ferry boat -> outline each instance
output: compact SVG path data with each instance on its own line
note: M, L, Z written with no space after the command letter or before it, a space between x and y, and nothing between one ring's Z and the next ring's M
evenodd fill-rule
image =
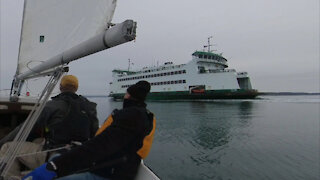
M192 55L192 60L186 64L175 65L173 62L167 62L160 66L142 68L141 70L135 71L116 69L112 71L113 80L110 84L110 92L109 96L114 98L115 100L122 99L128 87L139 81L144 80L148 81L151 85L151 90L147 98L150 100L162 100L195 99L241 99L254 98L258 95L258 91L252 88L249 76L247 72L238 72L234 69L228 69L228 60L220 54L210 51L210 39L208 39L208 51L195 51Z

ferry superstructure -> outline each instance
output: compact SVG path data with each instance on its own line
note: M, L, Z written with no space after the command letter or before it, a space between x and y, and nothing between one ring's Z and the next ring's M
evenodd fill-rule
M192 60L186 64L175 65L171 62L167 62L160 66L154 67L146 67L138 71L132 71L116 69L112 71L113 80L110 84L110 96L116 99L121 99L126 92L126 89L130 86L141 80L145 80L151 83L151 91L147 98L155 100L193 99L218 99L255 98L258 94L257 90L252 89L250 79L247 72L238 72L234 69L228 69L228 60L221 55L208 51L195 51L192 55Z

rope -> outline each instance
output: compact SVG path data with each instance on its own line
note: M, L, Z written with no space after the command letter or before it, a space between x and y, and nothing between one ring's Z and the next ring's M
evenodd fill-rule
M35 152L22 154L17 155L16 157L23 157L30 156L38 154L47 153L61 150L66 149L70 149L71 147L71 145L67 145L65 146L53 149L42 151Z

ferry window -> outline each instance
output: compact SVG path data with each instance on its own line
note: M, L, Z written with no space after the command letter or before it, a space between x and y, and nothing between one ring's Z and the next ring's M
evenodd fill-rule
M183 70L183 73L186 73L186 70Z
M171 75L175 74L173 73L175 72L171 72Z
M202 58L204 56L200 54L199 57L200 58Z
M166 85L166 82L163 82L164 85Z
M178 74L178 71L175 71L174 74Z
M182 80L179 80L179 83L182 83Z
M174 81L171 81L171 84L174 84Z
M161 73L160 76L163 76L163 73Z
M186 83L186 80L183 80L183 83Z
M176 79L175 84L178 84L178 81Z
M207 55L204 55L205 60L207 57Z

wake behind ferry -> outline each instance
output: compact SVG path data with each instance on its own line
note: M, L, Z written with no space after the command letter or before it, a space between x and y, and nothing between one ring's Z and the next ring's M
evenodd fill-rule
M192 55L192 60L186 64L175 65L173 62L165 62L162 66L150 67L146 67L140 70L135 71L116 69L112 71L113 80L110 84L110 92L109 96L114 98L115 100L122 99L128 87L141 80L145 80L151 83L151 90L147 98L150 100L167 100L190 99L245 99L254 98L258 95L258 91L252 88L249 76L247 72L238 72L234 69L228 69L227 59L220 54L210 51L210 36L208 39L208 51L195 51Z

